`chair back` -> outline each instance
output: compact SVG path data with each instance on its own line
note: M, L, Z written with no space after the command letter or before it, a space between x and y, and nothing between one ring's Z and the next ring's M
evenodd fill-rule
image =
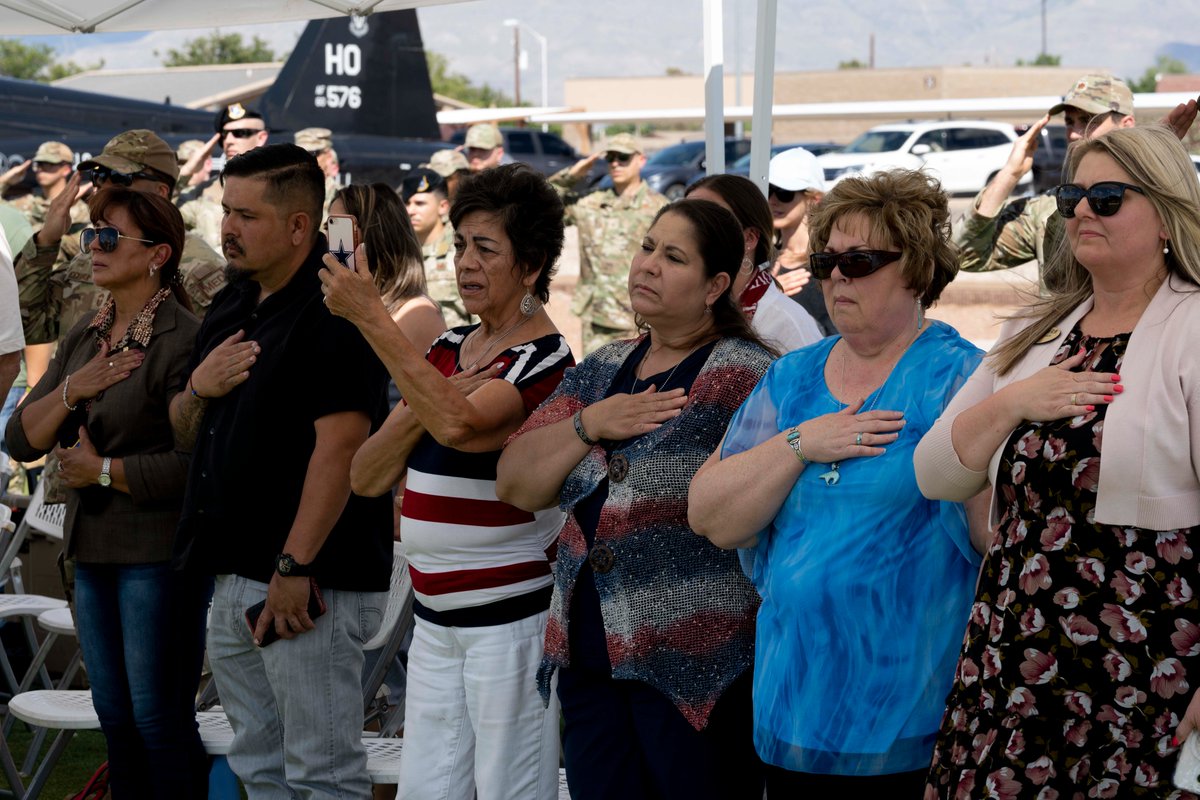
M407 615L411 617L414 594L411 577L402 542L393 542L393 563L388 600L380 627L376 634L362 646L366 651L379 649L388 641L403 616Z

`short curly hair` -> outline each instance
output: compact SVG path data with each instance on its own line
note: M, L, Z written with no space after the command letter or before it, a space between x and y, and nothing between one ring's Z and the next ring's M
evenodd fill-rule
M863 177L844 178L828 193L810 216L810 246L812 253L826 249L834 225L845 216L859 214L868 222L870 238L889 242L904 255L902 276L905 284L919 296L922 305L927 308L933 305L958 272L958 258L949 240L951 228L947 197L937 180L920 171L897 169Z
M478 212L496 215L513 247L516 264L523 274L539 273L532 292L543 304L549 301L549 288L564 241L564 206L557 193L544 177L524 164L510 164L487 169L462 179L450 210L451 223L456 230L468 214Z

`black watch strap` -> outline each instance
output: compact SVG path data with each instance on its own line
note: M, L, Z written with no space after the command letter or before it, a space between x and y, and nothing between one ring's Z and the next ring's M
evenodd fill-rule
M284 577L309 577L313 575L312 564L301 564L296 561L294 557L286 553L282 553L277 556L276 563L276 572Z

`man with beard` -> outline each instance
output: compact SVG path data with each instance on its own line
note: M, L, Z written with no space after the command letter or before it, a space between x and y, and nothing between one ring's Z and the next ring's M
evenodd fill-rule
M230 284L216 297L199 333L185 388L172 402L171 415L179 446L193 450L176 550L179 562L216 576L207 650L222 702L236 731L228 761L251 796L293 796L293 788L304 787L308 796L369 797L371 790L361 738L363 708L361 695L362 645L379 628L391 576L391 498L351 495L349 473L352 455L386 416L387 372L351 323L332 316L324 305L319 274L328 245L320 230L323 175L314 157L293 144L266 145L229 160L223 174L223 248L230 265ZM247 610L263 602L252 631L246 624Z

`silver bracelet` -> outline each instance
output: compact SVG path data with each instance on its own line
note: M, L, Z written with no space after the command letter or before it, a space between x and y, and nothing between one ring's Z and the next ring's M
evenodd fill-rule
M594 447L598 444L598 440L594 440L589 437L582 423L582 410L576 412L573 418L573 422L575 431L580 440L590 447Z
M75 412L78 408L78 404L74 405L71 405L68 400L68 395L69 383L71 375L67 375L63 382L62 400L64 405L69 412Z
M786 438L788 444L802 464L807 465L810 461L805 455L802 449L801 435L799 430L799 426L797 425L787 431Z

